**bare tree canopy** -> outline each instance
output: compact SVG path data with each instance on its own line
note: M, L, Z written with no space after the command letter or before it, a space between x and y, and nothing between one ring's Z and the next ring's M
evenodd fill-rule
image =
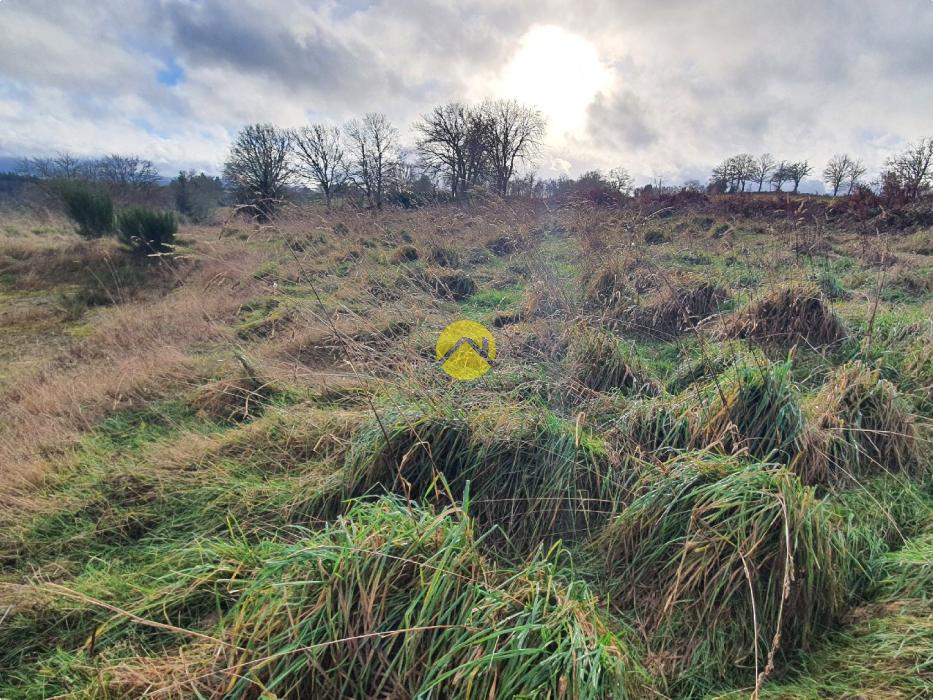
M419 137L415 148L428 168L440 174L449 182L452 196L459 198L463 196L469 186L475 184L483 173L487 148L485 141L486 132L482 114L473 108L457 101L436 107L413 126Z
M848 194L852 194L856 187L858 187L861 179L865 174L867 170L866 168L860 159L853 159L850 164L848 175Z
M370 113L359 119L355 119L347 123L344 130L349 141L350 176L353 182L362 190L369 205L382 208L389 178L394 169L398 154L398 130L392 125L384 114Z
M719 185L720 190L730 192L744 192L749 182L756 181L757 163L756 158L747 152L730 157L724 161L713 170L713 183Z
M807 160L787 164L786 169L787 179L794 183L793 193L797 193L802 179L812 172L812 167Z
M269 124L256 124L243 127L232 147L224 168L224 178L234 186L238 201L249 206L261 220L269 220L287 195L287 187L293 174L289 159L291 140L289 132Z
M885 164L887 169L885 176L895 182L908 200L915 199L933 186L933 137L929 137L909 146L903 152L888 159Z
M293 138L299 171L316 185L324 195L327 205L331 204L334 193L345 183L348 177L347 164L339 128L318 124L313 124L296 130L293 134Z
M508 185L515 172L516 165L522 161L530 164L537 154L546 129L546 121L541 112L536 109L523 105L514 100L495 100L485 102L480 108L485 124L488 153L497 193L504 197L508 192Z
M764 183L769 180L775 168L776 164L774 156L769 153L764 153L757 158L751 170L753 176L753 180L758 184L758 192L762 192L764 187Z
M853 163L848 154L835 154L828 162L823 172L823 180L830 188L834 197L838 194L839 190L848 177Z

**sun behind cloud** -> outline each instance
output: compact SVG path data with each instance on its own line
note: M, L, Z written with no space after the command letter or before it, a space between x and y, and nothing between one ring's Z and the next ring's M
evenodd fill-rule
M567 135L585 129L587 109L598 93L609 89L613 81L611 69L601 58L595 44L583 37L558 26L544 25L531 28L519 39L517 49L492 85L495 96L512 98L539 107L548 119L548 141L554 143L562 142Z

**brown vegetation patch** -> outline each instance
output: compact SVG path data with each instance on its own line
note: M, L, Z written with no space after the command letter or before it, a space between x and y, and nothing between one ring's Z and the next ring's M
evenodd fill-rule
M718 332L722 337L747 339L761 342L788 345L802 342L814 348L836 344L846 339L848 335L844 324L813 290L806 288L785 288L772 293L726 319Z

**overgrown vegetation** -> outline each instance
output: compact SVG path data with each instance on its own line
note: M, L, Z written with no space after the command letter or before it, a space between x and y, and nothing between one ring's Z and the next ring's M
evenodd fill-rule
M364 218L338 204L294 211L258 225L238 217L222 225L177 223L155 211L123 210L118 228L148 260L184 244L171 266L143 266L115 240L76 241L68 222L15 221L0 237L0 401L0 697L317 697L781 698L926 697L933 694L929 629L931 499L931 298L920 287L933 259L930 229L917 225L884 241L899 260L881 268L860 220L799 201L785 210L750 194L741 209L729 195L643 199L547 208L532 200L406 210L387 207ZM434 361L437 333L459 317L480 321L493 331L498 355L489 373L471 383L451 380Z

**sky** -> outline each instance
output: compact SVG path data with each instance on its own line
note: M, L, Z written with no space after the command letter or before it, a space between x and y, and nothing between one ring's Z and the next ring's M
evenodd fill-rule
M435 104L511 96L541 109L548 121L548 133L536 166L546 176L625 166L639 182L707 180L712 165L737 152L771 152L779 159L810 160L818 174L831 154L847 152L862 158L873 176L891 153L933 133L933 1L929 0L510 0L350 0L344 1L274 0L0 0L0 159L68 152L75 155L138 154L153 161L164 175L191 168L217 174L237 129L250 122L270 122L288 128L316 121L337 124L372 110L387 114L410 144L412 123Z

